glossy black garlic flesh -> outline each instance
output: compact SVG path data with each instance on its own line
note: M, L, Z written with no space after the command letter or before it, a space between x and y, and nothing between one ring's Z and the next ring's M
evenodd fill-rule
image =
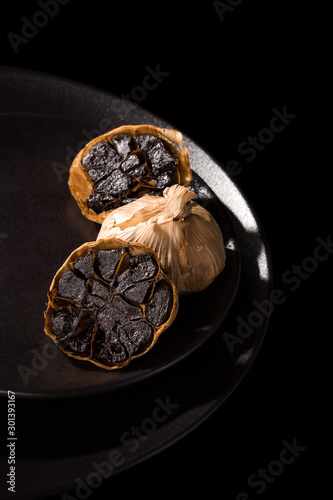
M145 135L134 138L127 135L120 135L113 137L112 142L102 142L93 147L83 159L83 165L94 184L94 192L88 196L87 201L88 207L98 214L128 203L140 195L140 193L151 189L151 194L160 194L164 188L178 182L176 163L177 159L175 155L164 141L151 135Z
M96 243L87 243L75 251L58 272L50 288L48 308L46 312L46 332L68 355L81 359L85 359L109 369L125 366L130 360L147 352L155 343L160 333L170 325L176 315L178 304L178 297L173 283L162 270L156 257L146 246L138 244L126 244L117 240L103 240Z
M189 153L182 145L182 133L173 130L163 129L149 125L139 125L135 126L122 126L98 137L89 142L77 155L70 169L69 184L70 190L82 212L89 219L101 223L109 212L121 206L128 204L146 194L160 195L165 188L176 184L188 185L191 178L191 170L189 162Z

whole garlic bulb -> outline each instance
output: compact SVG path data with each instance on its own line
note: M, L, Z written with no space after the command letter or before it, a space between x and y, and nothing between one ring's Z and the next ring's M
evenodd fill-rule
M208 286L222 270L225 266L226 257L222 233L216 221L209 212L194 201L197 195L183 186L177 184L165 189L162 196L146 195L109 213L103 222L97 239L116 238L129 242L140 242L151 248L159 258L164 269L174 282L180 294L199 292Z

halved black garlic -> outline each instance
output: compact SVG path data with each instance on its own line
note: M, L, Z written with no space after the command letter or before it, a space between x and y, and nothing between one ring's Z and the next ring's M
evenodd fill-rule
M108 213L116 208L127 204L146 194L161 194L165 188L174 184L188 185L191 178L191 171L188 150L182 146L182 134L176 130L163 129L149 125L139 125L135 126L124 126L117 128L90 141L83 150L78 153L70 169L69 184L71 192L82 212L89 219L101 224Z
M132 360L148 352L156 342L160 334L170 326L178 312L178 294L174 284L161 268L160 262L151 249L140 243L127 243L116 238L85 243L71 254L54 277L48 295L48 305L45 315L45 333L68 355L77 359L86 360L106 369L117 369L127 365Z

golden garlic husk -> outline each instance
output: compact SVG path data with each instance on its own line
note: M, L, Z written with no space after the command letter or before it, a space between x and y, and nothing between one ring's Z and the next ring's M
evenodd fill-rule
M142 243L153 250L160 260L162 267L168 274L175 284L179 294L184 294L202 291L218 276L225 266L226 257L223 236L220 228L213 216L204 208L194 201L197 195L182 185L174 185L165 189L162 196L147 195L125 206L119 208L109 213L103 222L97 240L116 237L129 242L134 241Z

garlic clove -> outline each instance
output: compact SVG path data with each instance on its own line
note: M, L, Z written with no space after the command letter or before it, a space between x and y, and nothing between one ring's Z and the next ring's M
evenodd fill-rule
M182 134L174 130L156 127L151 125L138 125L134 126L126 125L117 128L90 141L78 154L71 165L68 184L72 194L82 212L88 219L101 223L109 212L147 194L161 194L164 188L175 184L188 185L191 179L191 173L188 150L182 145Z
M85 243L71 254L55 275L48 293L48 305L45 315L45 332L68 356L87 361L109 370L118 369L128 365L131 361L147 353L155 344L161 334L171 325L177 314L178 308L178 293L174 284L161 268L159 260L151 249L139 243L127 243L118 239L109 239Z

